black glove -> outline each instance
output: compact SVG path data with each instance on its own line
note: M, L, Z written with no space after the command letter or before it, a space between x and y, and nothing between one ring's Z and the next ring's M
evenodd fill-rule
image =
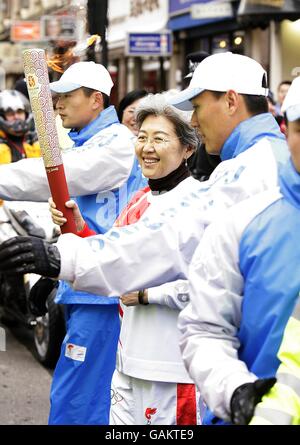
M35 316L40 316L45 315L48 311L47 304L46 304L48 297L53 290L59 286L59 282L50 278L42 277L34 284L35 285L31 288L28 300L28 305L31 313Z
M28 236L18 236L7 240L0 245L0 271L9 274L13 274L18 273L22 274L29 273L34 273L45 276L54 278L58 277L60 270L60 253L56 246L39 238Z
M231 414L231 419L233 424L240 425L247 425L250 421L253 416L256 404L260 402L263 395L267 393L272 387L276 382L276 378L266 378L262 379L259 379L252 383L247 383L240 386L235 390L232 396L230 404Z

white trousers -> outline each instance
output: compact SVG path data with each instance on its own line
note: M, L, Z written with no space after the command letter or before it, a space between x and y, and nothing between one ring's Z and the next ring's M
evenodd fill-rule
M110 425L192 425L201 424L201 416L202 408L199 393L194 384L182 384L159 382L155 382L134 378L126 375L115 370L112 380L111 395Z

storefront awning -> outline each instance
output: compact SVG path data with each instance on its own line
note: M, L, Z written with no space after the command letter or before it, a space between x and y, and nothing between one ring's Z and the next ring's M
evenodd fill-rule
M237 15L237 19L240 23L247 24L258 25L262 22L269 22L270 20L281 21L285 19L296 20L300 18L300 0L241 0Z
M196 27L218 22L223 21L223 19L221 18L213 19L215 18L206 19L202 19L194 20L196 19L191 19L190 13L180 16L174 17L169 20L168 25L168 29L172 30L173 31L190 28Z
M236 6L237 0L229 1L231 0L222 0L218 2L211 0L170 0L169 5L169 16L168 29L175 31L185 29L190 29L209 26L207 25L215 24L233 19L235 15ZM224 9L225 5L228 7Z

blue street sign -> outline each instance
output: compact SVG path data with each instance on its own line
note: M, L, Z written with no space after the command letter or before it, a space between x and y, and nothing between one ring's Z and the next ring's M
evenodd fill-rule
M162 56L167 56L172 54L172 40L170 31L166 31L158 33L127 33L127 44L126 51L127 55L132 56L149 56L153 55Z

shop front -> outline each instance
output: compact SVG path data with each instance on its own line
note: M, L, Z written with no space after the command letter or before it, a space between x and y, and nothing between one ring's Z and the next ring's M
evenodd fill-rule
M211 54L224 51L231 51L253 57L263 65L269 74L270 87L275 93L280 80L291 80L296 75L300 73L300 14L300 0L249 0L216 2L209 0L170 0L169 7L169 17L168 28L174 32L174 46L177 50L172 65L176 74L171 76L174 80L174 86L180 86L180 81L188 70L186 55L198 51L205 51Z
M241 0L237 13L237 19L245 28L252 29L265 28L268 35L269 50L268 53L268 62L270 87L275 93L279 84L282 80L291 80L296 76L300 74L300 2L297 0Z
M128 92L138 88L143 88L150 92L157 92L168 88L170 59L171 54L172 36L166 29L168 20L168 0L152 0L147 2L139 0L116 0L109 3L108 15L109 19L108 40L109 60L108 69L114 73L114 79L116 83L116 90L115 95L119 101Z
M178 84L172 86L178 87L181 79L188 73L187 55L199 51L205 51L211 54L227 51L233 51L242 54L245 52L245 34L243 29L236 20L236 13L239 3L238 1L229 1L219 2L192 0L170 0L169 5L169 17L168 28L174 33L174 44L178 54L174 54L175 60L173 66L177 73L173 78Z

